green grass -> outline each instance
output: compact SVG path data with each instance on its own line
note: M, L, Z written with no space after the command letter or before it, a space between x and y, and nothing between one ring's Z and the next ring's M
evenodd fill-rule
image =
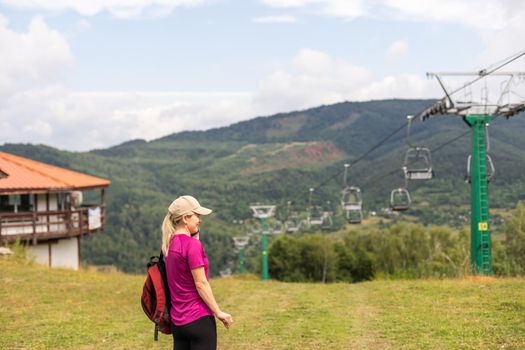
M499 279L492 281L446 280L378 281L355 284L295 284L272 281L262 282L253 276L216 279L210 281L217 299L222 308L233 315L236 324L228 331L219 325L219 349L525 349L525 278ZM139 301L144 277L117 273L101 273L84 271L52 270L11 258L0 258L0 349L171 349L171 338L162 334L159 343L153 343L153 325L143 313Z

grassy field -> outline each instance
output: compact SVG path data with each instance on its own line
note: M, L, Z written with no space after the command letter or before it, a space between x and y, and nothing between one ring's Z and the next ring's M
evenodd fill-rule
M525 279L499 279L491 281L451 280L378 281L355 284L294 284L271 281L263 282L248 276L212 280L212 287L221 307L233 315L236 323L229 331L219 326L219 349L525 349ZM143 313L140 304L140 297L144 276L82 271L52 270L12 259L0 258L0 349L171 349L171 338L162 334L158 343L153 342L153 325Z

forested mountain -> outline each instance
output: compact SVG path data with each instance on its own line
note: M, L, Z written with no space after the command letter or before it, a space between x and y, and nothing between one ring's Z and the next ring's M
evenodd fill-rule
M312 201L338 213L337 206L343 181L341 173L344 163L350 163L349 183L362 187L365 211L379 211L388 205L391 189L404 185L401 167L407 146L405 139L406 128L401 129L408 114L416 114L433 102L429 100L384 100L364 102L347 102L301 111L258 118L211 130L173 134L153 141L135 140L110 148L79 153L63 151L40 145L5 144L0 150L109 179L112 183L107 194L108 225L103 234L83 239L83 261L94 264L113 264L126 271L142 271L146 258L157 251L160 244L160 224L169 204L177 195L192 194L204 205L214 209L215 213L203 225L203 238L212 261L212 273L216 274L234 254L230 236L243 233L243 229L232 221L251 217L249 205L256 202L277 204L281 218L285 215L287 201L293 201L293 211L303 211L307 205L309 188L315 187ZM457 116L436 116L424 122L415 121L412 130L412 142L430 148L436 176L434 180L409 185L414 204L409 217L422 223L461 225L469 209L469 188L463 181L471 141L466 124ZM496 174L489 187L491 207L513 208L518 200L525 198L525 118L519 116L506 120L498 117L490 125L490 153L496 167ZM376 149L370 151L398 128L400 130ZM335 220L340 226L345 221Z

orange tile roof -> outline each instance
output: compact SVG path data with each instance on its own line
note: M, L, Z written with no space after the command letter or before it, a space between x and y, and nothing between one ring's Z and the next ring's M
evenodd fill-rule
M110 181L108 180L88 175L28 159L0 151L0 172L5 173L7 177L0 177L0 193L8 193L41 192L67 190L84 190L109 186Z

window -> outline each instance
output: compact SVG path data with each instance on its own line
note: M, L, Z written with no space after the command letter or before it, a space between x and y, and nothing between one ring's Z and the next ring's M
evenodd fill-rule
M18 194L14 195L0 195L0 211L5 212L13 212L15 213L20 212L24 212L33 211L34 205L34 196L31 194L23 194L21 195Z
M20 201L18 205L18 211L23 212L33 211L34 205L34 195L30 194L22 194L24 195L20 195Z
M0 198L0 211L5 212L14 212L14 207L10 201L10 197L12 196L5 195L1 195Z

